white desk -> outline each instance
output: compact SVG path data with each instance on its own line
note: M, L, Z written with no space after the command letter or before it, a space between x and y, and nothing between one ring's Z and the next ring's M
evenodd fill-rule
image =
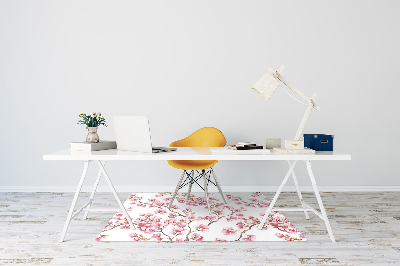
M111 160L117 161L158 160L228 160L271 161L288 161L289 169L277 191L260 224L264 224L268 215L272 211L303 211L309 220L308 211L313 212L324 221L329 235L332 242L336 242L335 241L315 180L311 167L311 161L352 160L350 155L337 152L318 152L314 155L297 155L289 154L285 155L272 153L265 155L250 155L226 154L212 154L210 148L204 147L200 148L177 148L177 152L161 153L146 153L112 150L94 151L90 152L65 150L49 154L43 156L43 160L76 160L85 161L83 172L71 205L70 210L61 235L60 242L63 242L71 219L84 210L84 218L85 220L89 211L111 211L109 210L90 209L100 178L104 175L118 203L129 223L131 228L136 229L118 196L113 186L110 178L105 169L105 162ZM303 200L294 171L294 168L298 161L305 161L309 175L321 213L318 212ZM100 168L97 178L90 197L90 200L74 213L76 203L85 179L88 167L91 161L96 161ZM293 178L295 184L302 208L273 208L282 190L290 176Z

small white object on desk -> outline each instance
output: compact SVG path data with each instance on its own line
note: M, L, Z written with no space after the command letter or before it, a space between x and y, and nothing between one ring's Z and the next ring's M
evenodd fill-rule
M71 150L74 151L97 151L102 150L115 149L117 148L117 144L116 141L114 141L100 140L99 142L95 143L89 143L85 141L83 142L71 142Z
M211 147L210 149L212 154L239 154L243 155L248 154L255 155L259 154L260 155L266 154L270 154L270 150L264 149L256 149L240 150L230 149L226 147Z
M265 149L272 149L277 147L281 147L281 138L265 138Z

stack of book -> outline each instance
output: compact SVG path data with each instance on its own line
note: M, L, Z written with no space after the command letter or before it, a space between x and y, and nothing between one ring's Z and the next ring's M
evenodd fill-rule
M248 154L259 155L270 154L270 150L264 149L263 150L263 146L257 146L256 143L252 142L238 142L238 144L234 145L227 145L227 147L211 147L211 150L212 154L224 155L233 154L238 154L236 155L244 154L242 155Z
M238 144L234 145L227 145L228 149L237 150L246 150L259 149L263 149L263 146L257 146L255 142L238 142Z

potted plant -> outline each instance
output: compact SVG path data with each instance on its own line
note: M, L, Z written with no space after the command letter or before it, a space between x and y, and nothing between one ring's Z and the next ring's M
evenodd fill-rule
M84 113L79 114L79 117L81 117L81 121L80 119L77 124L82 124L86 125L86 129L88 129L88 134L86 138L87 143L96 143L100 141L98 133L97 135L97 130L99 125L103 125L107 127L107 125L104 117L101 116L101 113L97 113L93 112L91 115L87 115Z

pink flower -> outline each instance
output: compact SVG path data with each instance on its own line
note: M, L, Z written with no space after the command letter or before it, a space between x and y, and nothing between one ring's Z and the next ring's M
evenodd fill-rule
M126 224L121 226L118 228L125 230L129 230L130 229L130 225L128 224Z
M176 216L177 215L173 213L169 213L168 217L171 218L175 218Z
M226 218L229 223L231 220L237 220L238 218L234 216L230 216L229 218Z
M228 228L224 228L222 231L223 234L226 235L236 235L236 233L234 229L230 227Z
M209 227L208 226L204 224L199 224L201 225L195 226L195 229L199 231L203 231L209 229Z
M94 240L99 241L106 239L108 236L109 235L100 235L99 237Z
M177 226L173 228L171 232L171 234L173 234L176 235L174 234L181 235L183 230L181 227L180 227Z
M279 238L283 238L285 236L281 233L276 233L275 235Z
M139 236L138 235L137 233L133 233L128 236L132 238Z
M214 214L221 215L223 211L221 210L214 210L213 212Z
M203 236L201 236L201 235L197 233L193 233L191 236L191 240L192 239L196 241L203 241Z
M215 241L228 241L220 238L216 238Z
M256 236L254 235L248 235L248 238L242 238L243 241L255 241L256 240Z
M161 241L162 240L160 236L161 236L161 233L156 233L151 236L152 239L156 239L157 241Z
M237 225L239 229L244 229L245 228L245 224L243 222L239 222L235 225Z

